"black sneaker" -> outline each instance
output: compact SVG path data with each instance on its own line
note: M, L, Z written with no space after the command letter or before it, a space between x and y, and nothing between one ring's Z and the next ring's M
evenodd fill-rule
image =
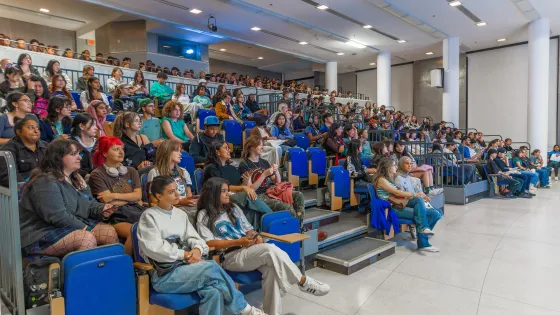
M510 199L514 199L518 198L514 195L510 193L508 193L504 195L505 198Z
M530 199L533 197L525 193L521 193L517 195L517 197L522 198Z

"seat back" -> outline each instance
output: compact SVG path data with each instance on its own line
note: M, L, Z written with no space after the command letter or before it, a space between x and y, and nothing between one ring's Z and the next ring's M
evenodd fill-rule
M296 141L296 145L304 150L306 150L308 149L310 145L310 141L306 134L294 134L294 138Z
M144 202L148 202L149 200L149 190L148 179L148 175L149 174L145 173L140 176L142 188L142 201Z
M182 152L181 162L179 162L178 166L185 168L188 172L190 176L191 180L196 177L194 177L195 166L194 159L190 154L186 152Z
M300 227L299 220L291 215L289 210L284 211L277 211L263 215L261 219L261 227L262 231L276 235L282 235L296 233L300 233ZM296 262L300 260L300 243L298 242L292 244L288 244L271 240L268 242L274 244L287 253L292 261Z
M197 114L198 116L197 120L197 124L198 130L204 130L204 119L209 116L215 116L215 113L211 110L203 109L199 109Z
M250 128L245 128L243 132L243 143L245 143L245 141L249 136L250 138L250 135L253 129L253 127L248 127Z
M369 168L372 160L372 158L363 158L361 159L363 164L363 165L367 167L368 168Z
M325 176L326 174L327 167L326 158L326 152L320 148L315 148L311 147L307 149L308 153L309 159L311 162L311 171L313 174L317 174L319 176Z
M234 146L241 146L243 143L242 125L238 122L234 120L224 120L222 123L222 128L224 132L225 140L227 143L231 143Z
M79 109L83 109L83 107L80 100L80 95L81 95L80 91L70 91L72 97L78 108Z
M291 166L291 171L289 175L297 176L301 178L306 178L308 175L307 160L307 156L305 151L301 148L294 147L296 148L291 148L287 150L287 159Z
M203 169L198 169L194 171L194 182L195 190L196 194L200 194L202 187L203 183L204 171Z
M334 166L329 168L329 174L327 179L329 183L333 183L334 188L332 192L334 196L339 197L345 199L350 197L350 179L349 172L341 166Z
M118 314L136 315L136 295L135 276L131 257L125 254L124 247L120 244L112 244L87 250L70 253L62 260L63 279L64 283L63 292L65 299L65 312L69 315L79 315Z
M242 123L243 127L243 131L244 130L251 128L251 129L255 127L256 127L256 123L253 121L243 121Z
M135 262L147 263L142 257L140 254L140 250L139 248L137 231L138 229L138 223L134 223L131 227L131 238L133 249L133 258Z

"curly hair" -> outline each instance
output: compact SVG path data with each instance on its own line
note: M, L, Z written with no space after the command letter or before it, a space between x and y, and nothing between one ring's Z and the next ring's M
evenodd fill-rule
M164 117L170 117L172 111L177 107L179 107L180 111L180 113L184 113L184 109L182 103L181 103L177 101L168 101L163 108L162 112Z

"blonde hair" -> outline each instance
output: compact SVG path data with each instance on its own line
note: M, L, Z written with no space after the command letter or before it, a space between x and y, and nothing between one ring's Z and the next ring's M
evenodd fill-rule
M157 151L156 156L155 168L159 174L159 176L169 176L173 177L174 173L170 168L170 157L172 152L182 150L182 143L176 140L170 139L166 140L160 144ZM181 178L184 176L182 168L178 167L178 165L175 165L175 169L177 169Z

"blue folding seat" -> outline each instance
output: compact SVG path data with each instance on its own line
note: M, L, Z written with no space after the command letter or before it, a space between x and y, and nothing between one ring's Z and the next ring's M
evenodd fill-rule
M296 145L304 150L307 150L310 146L310 141L306 134L296 133L298 134L294 134L294 138L296 141Z
M338 210L342 209L345 201L350 199L351 192L350 187L350 175L348 171L341 166L334 166L329 169L327 176L327 180L329 187L330 194L331 210Z
M246 128L245 130L244 128L243 135L243 143L245 143L245 141L249 136L250 138L251 131L252 133L253 128Z
M202 187L203 183L204 171L203 169L198 169L194 171L194 179L192 179L194 183L194 190L196 194L200 194Z
M73 91L70 91L72 97L77 106L79 110L83 109L83 107L80 100L81 93L80 91L76 91L72 90Z
M289 210L284 211L280 211L264 214L261 219L261 235L270 239L268 243L274 244L287 253L291 260L296 263L300 260L303 264L302 255L302 240L309 238L305 234L300 234L301 230L299 220L291 215ZM282 240L277 239L273 236L289 236L289 243L286 239Z
M199 109L197 115L198 115L197 120L196 127L196 131L199 132L204 130L204 119L209 116L215 116L215 112L211 110L203 109Z
M292 148L289 148L286 153L286 157L288 165L288 181L292 183L295 187L299 187L301 182L308 179L308 165L306 152L303 149L296 147Z
M251 129L255 127L256 127L256 123L253 121L243 121L242 124L243 126L243 130L245 130L249 128L251 128Z
M183 151L182 153L181 160L178 164L178 166L179 166L186 169L190 175L191 181L195 178L195 174L194 173L195 169L194 158L187 152Z
M231 150L238 148L242 148L243 144L243 138L242 125L238 122L234 120L224 120L222 123L222 128L224 136L225 142L229 144Z
M326 152L320 148L311 147L307 149L308 161L308 175L309 179L308 181L309 185L319 185L319 180L325 178L327 170L326 157Z

